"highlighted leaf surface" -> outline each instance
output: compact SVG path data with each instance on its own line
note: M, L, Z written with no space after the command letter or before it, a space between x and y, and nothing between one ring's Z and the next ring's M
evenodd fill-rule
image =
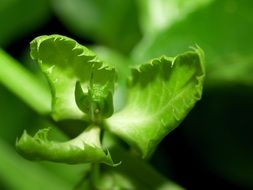
M93 73L93 83L97 85L103 86L107 85L107 87L113 94L115 75L115 70L109 67L99 60L96 57L95 53L71 39L60 35L53 35L49 36L41 36L35 39L31 43L31 57L40 64L41 69L46 75L50 84L52 93L52 115L55 120L72 119L77 119L86 118L87 114L83 113L77 106L75 100L75 85L78 80L85 91L88 91L88 86L92 71Z
M150 63L144 64L137 69L132 69L132 78L130 82L129 89L128 100L123 110L115 114L107 120L108 129L125 140L131 145L137 148L141 153L144 158L150 155L161 140L182 121L187 114L201 97L204 74L203 59L203 53L201 49L197 48L193 51L189 51L174 58L162 57L157 59L153 59Z
M47 136L48 134L48 129L43 129L36 133L34 137L32 137L25 132L24 132L22 136L16 143L16 147L19 153L23 155L26 158L30 160L48 160L56 162L66 163L71 164L75 164L91 162L101 162L109 165L113 165L113 162L110 156L109 152L105 153L101 146L100 141L100 128L96 126L91 126L84 131L84 132L74 139L70 140L66 142L56 142L48 140Z

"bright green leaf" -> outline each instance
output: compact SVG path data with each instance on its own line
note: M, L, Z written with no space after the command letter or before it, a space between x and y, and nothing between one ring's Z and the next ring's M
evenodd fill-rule
M26 158L32 160L50 160L50 161L66 163L71 164L75 164L93 162L99 162L104 163L109 165L113 165L113 162L110 156L109 152L105 153L101 146L100 139L100 133L101 129L96 126L89 126L85 131L75 138L66 142L56 142L48 140L47 136L49 129L43 129L36 133L34 137L32 137L26 133L26 130L21 137L16 143L16 147L19 153L21 154Z
M115 114L107 120L108 129L125 140L131 145L136 147L141 153L143 157L147 157L153 152L155 148L162 139L181 122L194 105L201 97L204 74L203 57L202 49L196 48L195 51L189 51L174 58L169 58L164 56L153 60L149 63L142 65L137 69L133 69L132 73L132 77L129 88L128 100L123 110Z
M109 67L97 59L95 53L71 39L60 35L52 35L50 36L42 36L35 39L31 42L31 57L38 62L42 70L46 75L50 84L52 92L52 115L55 120L88 118L88 116L79 109L75 101L75 86L77 81L81 81L79 82L86 93L88 90L89 82L91 78L91 73L93 73L93 84L102 86L107 85L108 91L113 92L115 79L115 70Z

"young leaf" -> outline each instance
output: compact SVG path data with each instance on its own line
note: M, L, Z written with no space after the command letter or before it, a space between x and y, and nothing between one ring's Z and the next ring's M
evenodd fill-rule
M109 90L107 84L103 86L93 84L93 79L91 79L91 83L89 87L88 88L88 92L86 93L83 92L80 82L76 82L75 95L76 103L80 110L89 115L89 117L93 122L97 123L101 122L103 118L107 118L111 116L113 113L113 99L112 94Z
M107 120L107 125L108 129L125 140L131 145L136 147L141 153L143 157L149 156L154 150L157 145L162 139L165 136L179 124L195 104L195 102L201 98L204 74L203 57L202 49L196 48L195 51L190 51L183 54L179 55L173 59L164 56L160 58L152 60L150 63L142 65L137 69L132 69L132 77L129 88L128 100L124 109L117 113Z
M100 139L100 133L101 129L96 126L90 126L81 134L77 137L73 139L66 142L56 142L48 140L47 136L49 129L43 129L36 133L34 137L32 137L25 132L23 134L19 140L17 140L16 145L17 151L26 158L32 160L48 160L56 162L66 163L71 164L75 164L93 162L99 162L104 163L110 165L114 165L109 152L105 153L101 146Z
M66 37L58 35L52 35L50 36L42 36L38 37L31 42L31 57L39 63L42 70L46 75L50 84L52 95L52 115L55 120L88 118L88 115L80 110L76 104L75 99L75 85L78 80L86 93L87 92L92 71L93 73L93 81L94 85L107 86L107 90L113 94L115 78L115 70L106 65L98 59L94 53L85 47L79 44L75 41Z

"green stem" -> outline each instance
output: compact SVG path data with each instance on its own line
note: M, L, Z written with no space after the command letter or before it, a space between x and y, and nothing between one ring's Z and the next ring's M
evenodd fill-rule
M105 133L103 141L104 146L105 146L109 149L111 154L113 157L114 161L120 161L123 163L118 166L114 168L113 167L109 167L105 165L101 165L101 171L110 173L115 176L111 179L115 179L116 184L123 189L133 189L144 190L148 189L165 190L185 190L174 182L169 180L160 174L151 166L144 160L135 156L130 154L127 150L120 146L120 143L115 137L108 133ZM100 177L102 174L100 171Z
M40 80L27 70L20 65L20 64L0 48L0 83L1 83L12 92L20 98L26 103L33 109L40 114L48 114L51 109L51 96L49 90L44 86Z

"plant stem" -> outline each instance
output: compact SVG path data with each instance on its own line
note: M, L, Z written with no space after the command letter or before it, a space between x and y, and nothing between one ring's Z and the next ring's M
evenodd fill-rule
M118 176L117 184L123 185L125 184L129 184L133 187L127 189L133 189L144 190L148 189L165 190L185 190L174 182L169 180L160 174L151 167L146 161L134 156L131 154L121 146L119 141L113 136L110 133L106 132L103 141L104 145L108 148L113 156L114 161L122 161L122 164L114 168L105 165L101 165L103 171L112 171L115 175L122 176L120 179Z
M4 51L0 48L0 82L7 88L21 99L33 109L40 114L48 114L51 109L51 96L49 91L37 77L21 66L21 64L19 63Z

